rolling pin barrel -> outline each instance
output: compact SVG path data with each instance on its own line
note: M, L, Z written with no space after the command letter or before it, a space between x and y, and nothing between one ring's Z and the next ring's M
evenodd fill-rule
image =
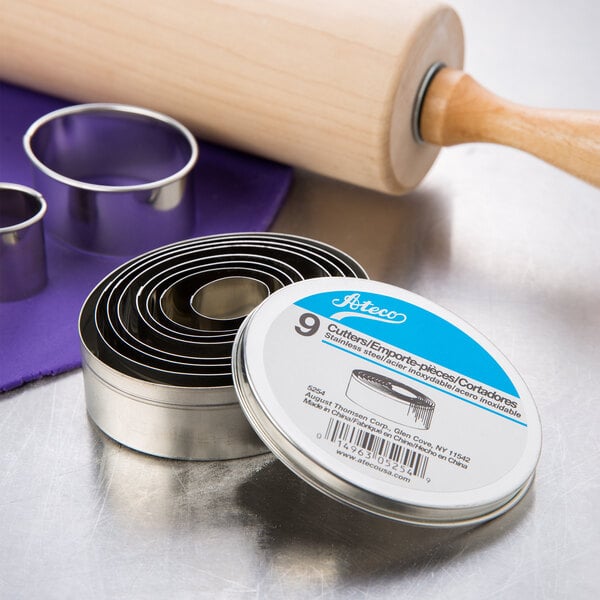
M460 71L463 59L463 35L459 18L452 9L433 0L387 0L271 0L176 0L166 3L155 0L107 0L82 6L78 0L0 0L0 78L78 101L131 103L164 112L183 122L202 137L360 185L391 193L403 193L415 187L427 172L442 145L474 141L499 143L523 149L600 187L600 113L589 111L545 111L520 107L493 96ZM426 90L422 85L432 66L443 63Z
M454 68L462 67L463 45L461 23L453 10L437 2L406 0L335 0L215 1L177 0L167 3L151 0L108 1L87 4L83 10L78 0L0 0L0 78L77 101L130 103L162 111L183 122L202 137L360 185L394 193L410 190L422 179L438 153L437 147L415 141L411 125L415 99L424 75L432 64L441 61Z

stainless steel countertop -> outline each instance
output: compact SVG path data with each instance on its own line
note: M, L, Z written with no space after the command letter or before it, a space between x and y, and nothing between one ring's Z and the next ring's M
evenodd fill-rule
M444 150L419 190L402 198L388 197L305 173L298 173L291 195L272 230L308 235L336 245L358 259L374 278L411 289L454 311L485 334L512 360L537 400L543 426L543 451L533 488L515 509L482 527L443 530L414 528L354 511L326 498L301 481L271 456L224 462L192 463L155 459L123 448L100 433L86 417L81 371L28 385L0 397L0 598L420 598L502 599L591 598L600 597L600 474L600 191L517 151L493 146L474 145ZM486 2L454 0L467 32L467 70L495 92L520 102L551 107L600 108L600 3L587 0Z

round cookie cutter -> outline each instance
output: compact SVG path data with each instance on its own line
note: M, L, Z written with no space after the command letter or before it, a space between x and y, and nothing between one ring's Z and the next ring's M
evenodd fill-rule
M112 255L131 255L187 237L194 231L195 208L190 174L197 161L198 147L195 138L182 124L163 114L134 106L106 103L95 103L71 106L51 112L35 121L26 132L23 140L26 153L34 167L34 183L48 202L47 228L52 235L72 245L87 251Z
M47 270L44 237L43 220L47 207L44 197L35 190L25 186L9 183L0 183L0 302L22 300L35 294L45 287L47 280Z

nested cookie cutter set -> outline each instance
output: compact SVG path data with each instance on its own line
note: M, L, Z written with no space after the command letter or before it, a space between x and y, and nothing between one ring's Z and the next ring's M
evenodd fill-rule
M540 450L540 429L536 409L524 385L503 357L466 324L426 300L397 288L369 281L365 270L349 255L320 241L279 233L236 233L191 239L195 215L191 173L199 156L196 141L186 128L168 116L137 107L113 104L85 104L54 111L34 122L24 136L24 147L35 169L34 188L0 183L0 301L19 301L42 290L47 281L42 220L51 235L83 251L120 256L134 256L100 282L84 302L79 321L87 409L92 420L107 435L130 448L159 457L194 460L233 459L271 451L302 478L327 495L356 508L406 523L429 526L472 525L498 516L518 502L530 486ZM489 371L471 372L470 366L435 348L437 343L489 363ZM483 449L474 438L461 446L455 424L462 423L470 430L488 430ZM499 467L490 457L509 440L518 450ZM505 408L496 398L502 398L522 412ZM480 395L460 389L463 381Z
M104 432L128 446L159 456L188 459L222 459L254 455L267 451L242 414L232 380L231 353L236 334L244 318L264 299L283 287L308 278L339 276L348 277L367 277L361 266L342 252L319 242L283 234L247 233L203 237L167 246L145 254L123 265L100 283L85 302L80 318L88 410L92 418Z

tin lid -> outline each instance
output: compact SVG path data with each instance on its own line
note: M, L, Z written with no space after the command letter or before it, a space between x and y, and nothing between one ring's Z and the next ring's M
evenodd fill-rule
M327 495L356 508L403 522L432 526L452 526L478 523L500 515L519 501L531 483L541 448L541 429L536 407L523 381L507 359L481 334L449 311L413 293L384 283L346 278L320 278L299 282L273 293L247 319L239 330L233 350L233 379L243 411L263 442L296 474Z

